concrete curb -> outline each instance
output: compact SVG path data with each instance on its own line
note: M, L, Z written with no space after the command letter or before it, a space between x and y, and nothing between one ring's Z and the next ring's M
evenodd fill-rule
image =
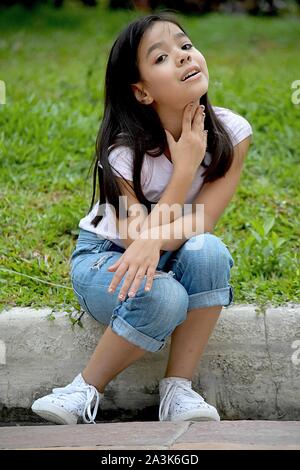
M299 420L300 413L300 304L296 304L286 307L268 308L264 314L257 314L254 305L237 305L225 308L211 337L193 380L194 388L219 410L222 419L231 420L259 419L272 420ZM47 319L51 309L14 308L0 313L0 416L4 416L8 410L29 410L33 400L51 391L53 387L63 386L70 382L85 366L105 328L86 314L82 317L83 329L77 326L73 329L66 312L56 312L54 322ZM149 353L122 373L107 386L102 409L118 412L124 410L135 411L158 406L158 381L163 376L167 362L170 338L166 347L157 353Z

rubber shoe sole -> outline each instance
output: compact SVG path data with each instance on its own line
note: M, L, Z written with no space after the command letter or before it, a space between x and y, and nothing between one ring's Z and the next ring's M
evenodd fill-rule
M61 408L49 403L47 405L43 405L39 403L33 403L32 408L31 406L32 411L41 417L48 421L53 422L57 424L64 424L68 425L77 424L78 420L74 415L66 411Z
M201 411L196 411L198 410L192 411L191 409L191 411L177 415L170 420L174 422L179 421L220 421L220 417L217 412L217 411L213 412L213 411L208 412L206 415Z

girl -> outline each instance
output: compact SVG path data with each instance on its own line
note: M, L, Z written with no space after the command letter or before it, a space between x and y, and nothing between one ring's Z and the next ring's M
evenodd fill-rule
M229 306L233 299L233 291L229 281L233 260L225 244L212 231L236 190L250 142L251 126L244 118L227 109L210 105L208 94L209 74L204 56L192 44L187 34L174 17L163 12L138 18L123 30L111 49L106 70L104 115L97 139L92 202L88 215L80 220L78 242L71 258L71 277L74 291L82 308L98 321L108 325L85 369L66 387L53 389L52 393L35 401L31 409L43 418L60 424L94 423L98 407L103 398L106 385L122 371L149 351L154 352L163 349L167 337L171 336L170 354L165 375L159 382L159 421L201 420L221 420L216 408L208 404L191 386L192 376L224 305ZM99 201L94 205L97 175L100 192ZM184 203L192 204L192 210L182 215ZM187 221L193 229L181 231ZM199 225L199 208L204 216Z

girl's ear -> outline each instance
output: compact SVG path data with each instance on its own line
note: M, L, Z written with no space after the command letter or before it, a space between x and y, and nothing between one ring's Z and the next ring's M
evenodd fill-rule
M143 93L139 86L137 85L131 85L133 93L134 93L135 97L137 100L137 101L141 102L141 101L143 97Z
M132 87L133 92L137 101L138 101L143 104L151 104L153 100L148 94L148 93L143 90L140 86L141 85L131 85Z

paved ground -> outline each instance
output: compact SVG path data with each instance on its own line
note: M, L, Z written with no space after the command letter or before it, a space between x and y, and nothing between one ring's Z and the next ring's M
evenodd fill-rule
M178 423L162 422L137 422L113 423L98 423L94 425L50 425L46 424L30 426L0 426L0 449L73 449L122 450L155 449L159 450L218 449L277 449L284 450L295 449L300 450L300 421L236 421L206 422L182 422Z

